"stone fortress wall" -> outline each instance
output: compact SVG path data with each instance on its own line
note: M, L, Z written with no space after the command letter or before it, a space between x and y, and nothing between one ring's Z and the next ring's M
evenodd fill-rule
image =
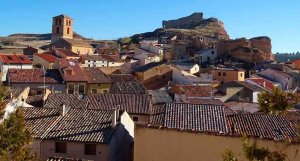
M163 28L181 28L179 29L189 28L189 26L195 24L200 23L203 19L203 13L199 12L198 13L194 13L189 16L180 18L179 19L166 21L164 20L162 23Z

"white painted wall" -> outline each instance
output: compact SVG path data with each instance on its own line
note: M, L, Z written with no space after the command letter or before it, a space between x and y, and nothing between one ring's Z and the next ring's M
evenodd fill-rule
M6 81L8 69L32 69L33 67L33 65L31 64L27 64L23 65L19 64L13 64L9 65L7 64L3 64L0 60L0 67L2 76L1 80L4 81Z
M197 59L199 62L200 63L204 63L209 61L208 58L209 56L210 60L215 60L217 56L217 49L212 49L208 50L198 51L195 55L195 57L199 58Z

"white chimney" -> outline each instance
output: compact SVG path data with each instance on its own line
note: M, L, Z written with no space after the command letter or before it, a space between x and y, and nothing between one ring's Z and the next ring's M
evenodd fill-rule
M64 103L60 105L59 110L61 116L64 116L66 113L66 107Z
M119 108L113 110L112 121L112 128L116 128L115 127L117 124L119 116Z
M267 82L263 81L263 87L266 87L266 83Z

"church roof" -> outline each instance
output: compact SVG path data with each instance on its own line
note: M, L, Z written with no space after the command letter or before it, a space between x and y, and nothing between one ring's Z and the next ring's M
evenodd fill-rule
M74 20L71 18L72 17L62 14L54 17L52 18L66 18Z

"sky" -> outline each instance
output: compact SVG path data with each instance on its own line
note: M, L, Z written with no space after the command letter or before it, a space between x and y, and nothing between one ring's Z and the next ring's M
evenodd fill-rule
M101 39L115 39L128 36L139 33L152 31L157 28L160 28L162 20L176 19L197 12L204 12L204 18L215 17L224 22L225 28L229 35L233 39L243 37L250 38L258 36L268 36L272 39L273 53L280 52L293 52L300 51L300 0L199 0L62 0L0 0L0 36L6 36L15 33L50 33L51 29L52 17L63 13L74 18L74 30L78 33L88 38Z

